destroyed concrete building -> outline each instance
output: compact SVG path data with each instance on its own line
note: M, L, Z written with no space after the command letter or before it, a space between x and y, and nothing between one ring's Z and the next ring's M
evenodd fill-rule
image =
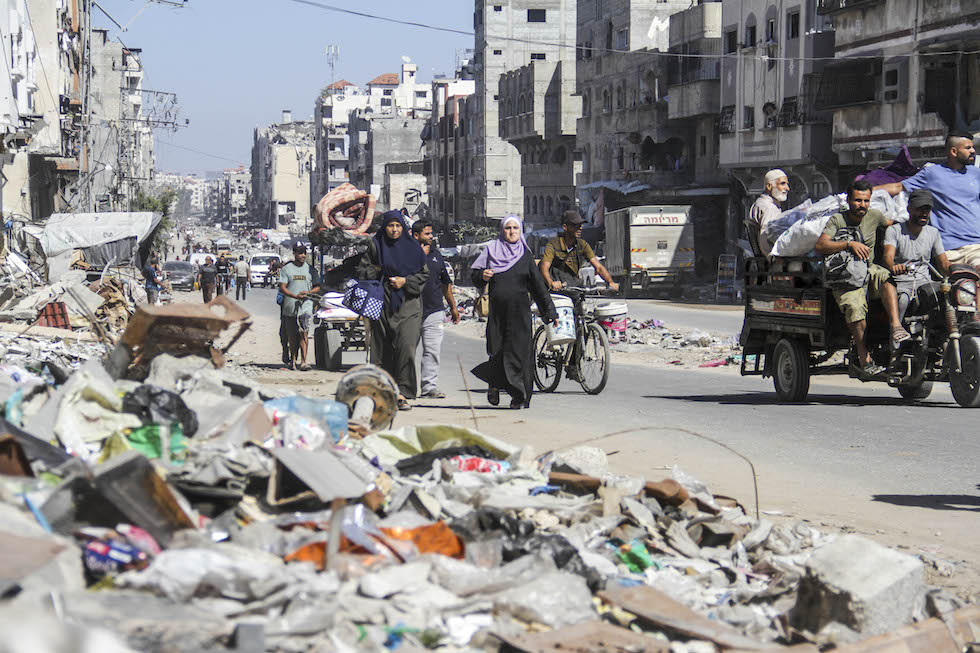
M425 143L424 158L424 168L429 194L429 218L442 225L448 226L473 215L473 202L462 205L464 196L471 197L473 192L469 187L472 160L469 137L471 126L464 118L467 99L473 96L475 84L467 61L457 72L454 78L436 77L432 82L433 103L429 122L423 129L421 137Z
M518 69L504 73L499 79L499 134L520 152L524 220L529 228L546 228L557 226L564 211L576 208L575 193L575 175L581 171L581 162L576 160L576 122L581 116L581 101L576 96L574 50L569 48L560 53L559 61L534 61Z
M220 222L230 224L234 228L239 228L249 221L248 207L250 202L251 184L250 171L242 166L234 169L227 169L223 171L221 183L221 205Z
M520 0L499 4L478 0L475 4L474 21L475 35L474 48L475 92L467 102L472 114L473 141L472 170L467 172L475 179L473 191L463 201L472 202L474 219L501 218L507 214L524 214L524 197L521 188L521 158L516 148L505 140L500 131L499 79L502 74L537 61L555 62L561 60L574 45L576 13L575 0L551 0L547 2Z
M899 147L907 146L915 164L945 160L944 143L946 133L954 128L980 132L980 95L977 91L979 63L977 51L980 46L980 3L974 0L955 3L918 3L907 0L883 0L856 2L819 0L816 12L835 25L834 61L827 65L820 79L815 108L833 118L833 149L840 159L839 178L832 181L843 187L856 173L890 163Z
M256 128L253 133L252 160L250 169L252 206L250 220L267 228L284 231L309 229L311 215L310 190L316 155L315 130L313 122L303 121L293 121L291 111L283 109L281 122L262 128Z
M403 207L410 198L405 198L406 189L415 189L419 194L427 196L427 187L417 188L425 185L427 181L422 173L423 158L421 134L429 119L429 110L396 110L391 113L380 115L369 109L352 111L348 126L350 138L350 179L354 186L368 191L378 199L378 211ZM390 164L402 164L417 163L417 170L410 186L403 183L394 191L400 195L392 195L392 189L385 186L386 167Z

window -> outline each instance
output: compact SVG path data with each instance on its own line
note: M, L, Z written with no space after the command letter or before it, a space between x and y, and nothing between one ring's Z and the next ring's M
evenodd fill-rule
M611 111L612 106L610 93L608 89L604 89L602 98L602 109L603 113L607 113Z
M774 18L770 18L767 22L766 29L766 36L767 42L776 42L776 22Z
M798 97L785 97L778 117L778 125L781 127L791 127L799 125L799 106Z
M502 55L502 50L500 49L496 49L492 51L494 55L498 56Z
M547 59L545 53L533 53L529 56L532 61L538 60L542 61Z
M616 49L621 50L628 50L628 30L624 28L617 31L616 36Z
M763 106L764 122L764 129L774 129L777 125L777 109L774 103L767 103Z
M500 5L495 5L493 8L494 12L502 12L502 6Z
M885 103L897 102L906 102L908 99L908 59L900 59L890 61L883 66L882 87L882 98Z
M724 52L726 54L730 54L736 52L738 45L737 34L737 30L733 29L726 32L724 38L725 47Z
M788 14L787 21L787 39L797 39L800 35L800 12L797 10Z
M527 9L527 22L543 23L546 22L546 9Z
M751 24L745 26L745 37L743 47L749 48L750 47L755 47L756 43L756 24Z
M494 186L498 186L496 187L502 186L503 182L500 180L494 180Z
M387 89L383 90L383 95L386 96L392 96L393 94L393 90L391 89Z
M388 107L392 106L392 98L383 97L382 99L381 97L381 106L384 107Z
M743 129L754 129L755 121L754 106L744 106L743 111Z
M707 140L706 136L702 135L699 140L699 152L700 156L705 156L707 153Z

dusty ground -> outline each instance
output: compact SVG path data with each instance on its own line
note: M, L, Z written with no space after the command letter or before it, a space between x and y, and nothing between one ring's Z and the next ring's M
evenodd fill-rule
M835 487L833 481L810 477L804 482L792 466L768 470L760 508L770 521L806 521L824 530L861 533L887 545L940 560L935 567L926 566L931 583L944 586L971 602L980 599L980 547L975 546L978 531L977 508L954 510L936 516L927 527L908 519L907 513L898 508L850 501L847 487ZM654 440L625 435L591 443L606 450L613 470L650 477L667 476L672 465L680 463L706 483L713 491L734 496L751 512L753 505L752 485L744 464L736 461L731 465L697 469L696 459L717 457L717 449L698 441ZM574 430L546 411L475 410L460 405L453 411L437 402L419 402L412 412L400 413L395 424L446 423L473 425L475 412L480 430L515 443L533 445L538 451L575 445ZM277 319L253 315L253 326L231 354L232 363L256 380L272 388L319 397L332 397L340 374L315 370L305 372L281 370ZM694 374L704 374L706 385L725 384L725 378L739 374L737 365L703 370L696 367L706 360L716 360L732 353L726 348L694 348L682 350L663 350L653 347L635 347L628 351L613 351L613 362L659 367L677 367L670 362L680 360L682 367L695 369ZM483 325L472 321L450 328L463 337L481 338ZM943 561L953 561L952 575L944 575ZM444 355L443 369L456 364L455 359ZM465 393L440 403L459 404ZM349 358L351 363L363 361L362 353Z

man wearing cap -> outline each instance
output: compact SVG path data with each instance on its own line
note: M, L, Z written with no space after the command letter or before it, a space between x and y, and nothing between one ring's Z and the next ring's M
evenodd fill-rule
M541 273L550 289L558 290L568 285L576 286L580 284L579 271L587 262L593 266L597 275L603 279L611 290L618 291L619 286L600 262L587 242L580 237L583 228L584 220L576 210L565 211L562 220L562 233L547 243L543 257L539 265Z
M300 243L293 247L294 260L281 268L279 280L280 284L279 288L283 295L282 318L285 324L290 352L290 361L287 365L287 369L296 369L305 370L309 369L307 362L308 335L313 311L313 302L306 297L310 292L319 292L319 281L316 271L306 261L306 247ZM301 354L301 361L297 366L297 359Z
M757 226L759 230L757 242L760 251L766 256L770 256L772 245L766 235L766 228L768 224L779 217L781 213L780 205L787 199L789 190L788 177L781 169L773 169L768 171L764 177L764 192L757 199L750 209L747 221Z
M942 272L947 273L949 264L938 229L928 223L934 200L931 191L920 189L912 192L908 203L909 221L902 223L895 223L886 230L884 242L883 261L885 267L892 273L897 289L897 312L898 326L918 288L930 282L931 278L928 263L935 261Z

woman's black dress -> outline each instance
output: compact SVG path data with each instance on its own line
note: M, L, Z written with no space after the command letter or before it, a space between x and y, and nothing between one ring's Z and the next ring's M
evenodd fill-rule
M473 373L492 387L506 391L515 403L529 405L532 389L533 370L532 329L530 297L534 299L543 318L549 321L557 318L557 314L544 280L530 253L526 251L521 259L507 271L495 274L489 283L489 312L486 335L489 360L474 369ZM481 290L486 284L482 277L483 269L472 269L473 283Z

